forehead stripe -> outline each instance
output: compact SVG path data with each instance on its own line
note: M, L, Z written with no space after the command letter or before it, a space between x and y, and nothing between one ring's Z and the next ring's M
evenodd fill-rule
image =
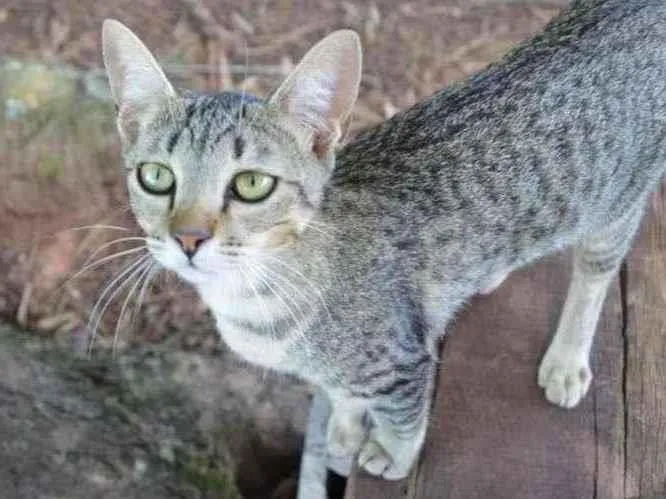
M245 146L245 142L241 136L236 136L234 139L234 157L237 159L241 157L244 151Z
M185 128L187 128L190 120L195 111L196 107L194 103L189 103L186 107L186 113L185 124L177 129L168 139L166 148L168 153L171 154L175 148Z
M173 151L179 139L182 132L182 128L179 128L178 130L173 133L172 133L167 142L166 149L170 155Z

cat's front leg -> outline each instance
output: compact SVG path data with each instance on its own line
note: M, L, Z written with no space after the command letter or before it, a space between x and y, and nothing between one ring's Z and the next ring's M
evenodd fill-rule
M396 368L392 382L376 393L369 411L371 428L367 440L363 443L358 458L359 463L368 473L392 480L404 479L417 460L425 438L436 364L430 356L423 358L419 366L411 365L409 369Z
M327 428L327 445L329 454L335 457L344 457L356 455L367 437L368 431L366 423L366 417L368 405L366 401L349 397L341 397L329 394L332 409Z
M342 403L334 407L327 426L327 445L329 455L337 458L358 455L358 462L368 473L390 479L401 479L407 475L423 443L428 414L418 417L408 429L404 422L396 424L396 413L395 409L373 411L373 419L371 428L368 420L369 412L362 410L350 399L348 408Z
M629 248L642 216L643 204L638 204L634 211L602 230L586 238L574 251L573 274L557 330L546 353L541 362L538 373L538 385L544 389L546 398L552 403L565 408L571 408L577 405L588 391L592 378L589 358L595 332L607 290Z

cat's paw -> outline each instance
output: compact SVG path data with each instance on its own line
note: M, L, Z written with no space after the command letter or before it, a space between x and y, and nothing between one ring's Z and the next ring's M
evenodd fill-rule
M411 463L402 463L395 461L378 441L371 437L362 447L358 459L358 463L367 473L389 480L399 480L405 478L410 471Z
M334 411L328 422L327 433L327 445L329 454L336 457L353 456L358 452L366 436L367 431L360 417L355 417L354 415L342 413L339 411Z
M540 365L538 373L538 384L544 391L546 399L553 404L566 408L572 408L578 404L588 391L592 378L592 374L587 356L579 353L550 347Z

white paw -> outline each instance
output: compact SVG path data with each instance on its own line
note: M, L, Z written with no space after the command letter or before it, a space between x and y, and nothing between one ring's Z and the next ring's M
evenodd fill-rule
M410 463L396 463L389 454L374 438L370 438L362 447L358 459L359 465L365 469L370 474L381 477L388 480L399 480L405 478L408 474L410 470Z
M352 456L356 454L360 448L366 436L367 432L361 420L357 418L341 416L336 410L330 418L327 429L327 441L328 451L331 456L341 457L346 456Z
M544 389L546 399L553 404L566 408L572 408L577 405L588 391L592 379L592 375L587 356L574 352L568 352L564 349L558 349L549 348L540 365L538 373L538 385Z

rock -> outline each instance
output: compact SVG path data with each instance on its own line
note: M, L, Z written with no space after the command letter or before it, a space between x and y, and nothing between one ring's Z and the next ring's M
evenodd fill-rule
M3 325L0 330L0 434L3 444L0 448L0 481L3 485L2 497L73 498L107 497L112 498L197 498L214 497L236 499L241 497L235 484L233 463L223 442L218 440L214 448L196 426L197 411L186 396L169 383L151 383L148 377L167 378L155 362L144 369L135 364L130 378L121 364L99 361L76 361L35 341L32 335L22 335ZM158 450L168 442L175 457L171 460L164 459ZM145 360L145 353L124 359L128 364ZM134 387L139 386L152 386L151 390Z
M6 119L16 119L50 101L57 99L73 99L77 88L78 73L73 69L66 66L52 65L36 62L27 62L11 59L2 59L0 63L0 85L3 89L4 110Z
M9 58L0 58L0 86L2 96L5 118L12 120L20 118L29 112L47 104L58 101L68 104L81 97L81 89L86 97L100 101L111 101L111 95L107 79L103 71L99 70L80 71L75 68L65 64L51 64L34 61L25 61Z
M76 359L31 334L20 333L0 323L0 463L0 481L3 485L2 497L20 497L86 499L93 497L139 499L197 498L236 499L241 497L236 478L245 482L246 497L268 497L277 484L292 475L297 463L308 398L308 391L298 384L286 385L279 378L262 384L259 374L229 368L223 359L176 351L162 351L142 348L131 351L117 359ZM272 415L255 421L258 408L267 404L271 406ZM281 464L271 470L270 462ZM279 385L282 392L278 397L275 391Z

